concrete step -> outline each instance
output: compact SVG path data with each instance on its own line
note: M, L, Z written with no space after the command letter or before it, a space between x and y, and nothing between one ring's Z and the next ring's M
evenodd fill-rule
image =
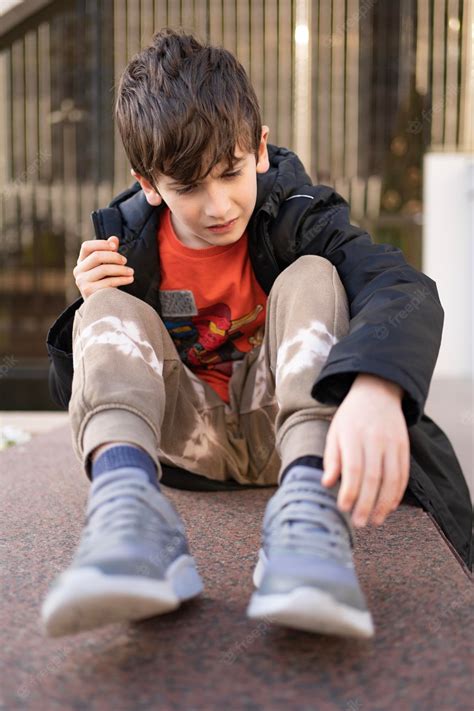
M1 494L0 501L1 530L0 565L1 589L0 708L57 711L77 708L127 710L158 708L162 710L258 709L312 711L468 710L473 706L472 629L474 592L471 574L463 567L431 518L420 509L404 503L381 527L356 530L355 560L359 578L375 621L375 638L363 641L300 632L250 621L244 613L253 588L251 578L260 541L260 527L265 506L274 489L214 493L184 491L163 487L185 520L192 552L205 583L204 593L175 612L132 624L119 624L70 637L45 639L39 626L39 610L51 580L69 564L82 530L89 484L72 451L69 426L62 426L0 453Z

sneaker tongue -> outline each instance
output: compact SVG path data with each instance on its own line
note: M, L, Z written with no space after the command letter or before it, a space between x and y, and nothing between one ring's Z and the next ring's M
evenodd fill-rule
M296 466L290 470L283 480L282 487L287 482L307 482L314 485L315 482L320 483L324 472L315 467L302 466ZM286 525L291 529L295 523L304 527L303 531L310 533L314 531L323 531L328 532L328 530L323 524L312 524L308 522L301 522L296 517L294 521L288 521ZM327 496L328 502L333 500L331 494L321 484L321 493ZM320 504L311 501L311 505L321 508ZM304 500L304 492L302 492L301 500Z
M122 482L130 482L145 483L149 482L148 476L146 472L138 468L124 467L99 474L93 481L89 493L87 513L89 517L92 512L105 505L109 505L113 500L129 501L133 502L137 499L134 493L126 489L122 490L118 489L112 485Z
M300 481L321 482L324 472L316 467L310 467L306 465L298 465L291 468L289 472L285 476L282 485L290 481Z
M91 494L103 489L104 486L111 483L127 479L142 482L148 482L149 481L147 473L140 468L127 466L101 473L93 480L91 488Z

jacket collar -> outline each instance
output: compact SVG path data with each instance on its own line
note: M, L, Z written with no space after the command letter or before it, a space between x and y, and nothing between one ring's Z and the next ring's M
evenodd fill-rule
M280 204L289 197L295 187L312 184L312 180L306 172L302 163L296 154L288 149L268 144L268 151L270 163L270 169L265 173L257 175L257 197L256 204L252 218L261 210L267 212L273 219L277 216Z

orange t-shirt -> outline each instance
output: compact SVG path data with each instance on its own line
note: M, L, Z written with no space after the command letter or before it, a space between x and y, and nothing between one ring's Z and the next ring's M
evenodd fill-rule
M263 341L267 296L258 283L253 272L247 246L247 232L236 242L230 245L196 249L184 245L177 237L172 225L169 208L164 207L161 217L157 237L161 273L160 294L162 318L183 362L199 377L208 383L225 402L229 402L228 383L233 371L233 362L242 359L246 353Z

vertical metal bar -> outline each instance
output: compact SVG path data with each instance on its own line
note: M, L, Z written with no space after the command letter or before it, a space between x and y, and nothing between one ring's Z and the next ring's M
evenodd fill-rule
M180 2L179 0L167 0L167 9L168 15L167 24L172 27L176 29L180 26L181 21Z
M9 83L9 73L8 50L2 50L0 53L0 191L3 195L7 189L7 184L9 180L10 166L9 167L10 156L9 149L10 139L9 135L11 130L8 108L10 100L8 87ZM0 234L4 234L2 229Z
M24 175L26 168L25 141L25 117L24 104L25 100L24 85L24 43L23 38L13 41L12 48L12 131L13 155L13 174L14 178L20 177Z
M429 4L430 0L417 0L417 31L416 54L416 89L418 93L424 96L428 93L429 83L429 34L430 30L429 15Z
M294 32L295 50L295 74L294 81L295 91L294 114L294 149L303 163L307 171L311 173L311 118L310 114L311 106L311 4L306 0L296 0L295 9L295 28Z
M433 31L432 83L431 133L431 144L439 146L442 145L444 137L444 118L445 84L444 78L445 64L445 0L434 0Z
M459 0L448 0L447 11L447 18L448 22L447 31L446 64L445 133L444 140L446 145L452 148L456 145L457 128L458 120L458 103L460 88L458 81L458 76L460 56L460 49L459 40L461 25L459 17Z
M158 31L166 26L168 21L167 18L167 10L168 4L167 0L154 0L154 11L155 27L155 31Z
M193 0L182 0L182 6L181 10L182 14L181 24L184 29L188 32L193 32L194 28L194 5Z
M121 75L127 63L126 42L126 0L114 0L114 36L115 40L114 55L114 66L115 86L117 86ZM118 193L128 184L130 177L128 162L122 144L121 138L115 123L114 134L114 187L113 192Z
M141 47L140 40L140 4L135 1L137 0L127 0L126 6L127 16L127 26L126 30L127 34L127 62L130 61L134 54L140 51Z
M222 42L222 0L209 0L209 38L212 45L220 45Z
M250 75L250 46L249 23L249 6L248 2L240 0L235 0L236 6L236 55L238 59L244 67L247 73Z
M347 8L348 14L346 61L345 124L345 141L346 147L345 156L344 173L349 179L358 176L358 148L359 120L359 29L362 20L359 15L359 0L348 0Z
M344 155L344 73L345 15L344 0L334 0L333 7L332 30L332 54L331 77L331 173L334 179L343 175Z
M194 25L195 31L200 41L205 41L207 38L208 7L207 0L194 0Z
M265 56L264 79L264 96L263 100L265 111L263 118L263 123L269 125L276 120L277 114L277 81L278 59L277 34L277 0L265 0L264 9L264 52Z
M330 154L331 93L331 50L333 41L331 23L331 5L326 2L319 2L319 20L318 24L319 48L317 59L318 75L316 112L317 118L317 133L316 142L317 148L316 165L319 180L326 182L330 180L331 173Z
M373 83L373 34L372 30L373 16L373 10L367 6L367 12L364 22L359 24L359 32L358 89L363 115L359 123L357 140L358 146L358 159L357 174L367 179L371 172L371 148L372 144L370 139L371 123L373 115L372 104L374 90Z
M293 54L292 11L292 0L278 0L278 79L277 120L274 135L270 134L270 141L288 148L292 142L292 89L293 81L292 60Z
M149 45L154 32L153 7L153 0L141 0L140 27L140 46L143 48Z
M470 152L474 151L474 45L474 32L473 28L474 18L474 10L471 2L463 2L462 33L461 58L461 81L460 114L458 141L460 148L466 152Z
M237 50L236 33L236 5L235 0L223 0L222 16L223 28L223 46L235 55Z
M413 0L401 0L399 7L398 57L399 57L397 70L398 76L396 105L399 106L406 103L409 99L412 72L414 63L413 48L414 27L413 6Z
M30 31L25 36L25 148L27 172L25 180L29 182L38 178L38 99L37 52L36 31Z
M263 31L263 0L252 0L250 7L250 78L260 104L263 113L265 112L264 101L264 54Z

